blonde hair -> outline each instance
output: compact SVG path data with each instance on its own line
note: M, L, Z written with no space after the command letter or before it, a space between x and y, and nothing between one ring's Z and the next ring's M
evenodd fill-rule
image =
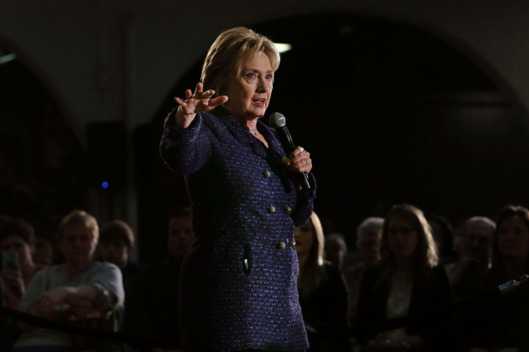
M319 268L324 264L324 248L325 240L323 228L320 220L317 214L314 211L311 215L309 222L314 233L313 244L309 252L307 260L304 267L302 267L298 279L298 286L301 290L302 296L306 296L316 289L325 278L321 276L321 272L319 272Z
M257 53L262 52L266 54L270 61L271 66L274 72L278 69L280 62L280 55L273 42L268 38L245 27L236 27L225 31L220 34L211 46L206 56L202 69L201 80L205 89L214 89L217 95L225 95L230 76L234 74L239 75L242 68L242 62L247 58Z
M81 210L74 210L64 217L61 221L58 228L57 234L57 238L60 240L64 234L66 228L70 226L70 225L79 224L86 226L91 232L96 242L99 238L99 227L97 221L95 217L85 211Z

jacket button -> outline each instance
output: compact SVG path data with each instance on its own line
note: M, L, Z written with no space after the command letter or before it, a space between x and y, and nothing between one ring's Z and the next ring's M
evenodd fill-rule
M268 206L268 210L267 208L268 213L272 214L276 212L276 208L274 206L270 206L269 208Z
M263 175L265 178L269 178L271 176L271 172L269 170L265 170L264 172L263 170Z
M289 214L292 212L292 208L289 206L285 206L285 211L288 215Z
M282 250L286 248L286 246L285 242L281 241L283 242L280 242L276 245L277 249Z

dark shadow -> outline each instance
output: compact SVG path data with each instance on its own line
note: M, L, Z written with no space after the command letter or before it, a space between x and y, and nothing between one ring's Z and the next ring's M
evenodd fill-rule
M0 214L25 217L36 227L37 235L45 237L53 237L60 219L72 209L86 207L85 153L66 119L48 92L33 74L6 48L0 46L0 57L13 57L13 60L1 60L0 69Z

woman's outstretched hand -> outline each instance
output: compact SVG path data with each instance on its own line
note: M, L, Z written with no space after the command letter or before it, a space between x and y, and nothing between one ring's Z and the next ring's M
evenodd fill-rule
M202 83L197 83L194 93L189 89L186 90L184 100L179 97L174 98L175 102L179 104L175 117L177 126L181 128L187 128L192 122L196 116L196 113L209 111L222 104L228 101L228 96L221 96L211 99L215 92L214 90L209 90L203 91L203 87Z

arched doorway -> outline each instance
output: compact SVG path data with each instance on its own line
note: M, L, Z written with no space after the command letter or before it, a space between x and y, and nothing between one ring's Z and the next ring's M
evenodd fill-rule
M51 95L30 70L17 58L16 54L4 46L0 46L0 56L4 58L0 64L0 130L0 211L0 215L17 216L25 218L35 225L37 236L53 238L59 221L66 213L77 208L86 208L86 154L70 125Z

